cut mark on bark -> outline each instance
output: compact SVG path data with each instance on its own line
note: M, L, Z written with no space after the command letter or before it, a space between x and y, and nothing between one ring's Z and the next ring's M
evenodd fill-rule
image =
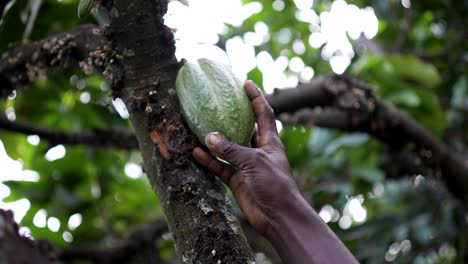
M181 120L180 114L173 109L165 107L165 105L157 102L157 98L154 92L149 92L147 100L148 102L145 108L145 110L148 116L148 125L150 132L150 137L154 144L158 145L158 148L162 156L167 160L173 160L177 166L185 166L190 158L192 150L196 145L196 141L193 135L191 135L185 124Z
M159 150L162 156L167 160L169 160L171 157L169 150L167 146L167 140L164 140L164 135L167 135L164 133L163 135L163 131L153 130L150 132L151 141L152 140L154 144L158 145Z

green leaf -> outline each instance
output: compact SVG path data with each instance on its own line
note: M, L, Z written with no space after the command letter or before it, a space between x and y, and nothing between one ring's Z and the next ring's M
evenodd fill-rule
M248 80L252 80L262 91L264 91L263 86L263 74L259 68L257 67L254 68L254 69L250 71L247 75L247 78Z
M409 84L422 86L424 88L431 88L439 84L441 80L439 73L435 67L431 64L425 63L413 56L407 55L390 55L380 56L368 53L360 57L351 67L351 72L358 75L363 74L367 76L377 83L381 83L382 80L388 80L391 84L395 79L404 81Z
M83 17L86 15L90 14L92 9L94 8L96 3L97 3L97 0L80 0L78 7L78 17Z
M391 64L393 76L397 77L406 78L412 81L419 83L428 88L433 87L439 84L441 80L440 76L436 68L432 65L421 61L417 58L413 56L404 56L390 55L385 59Z
M366 53L361 56L352 64L350 68L350 72L353 74L358 75L365 73L365 72L374 68L379 67L382 62L381 58L373 54L369 53Z
M365 134L360 134L356 133L358 134L346 135L345 135L333 141L328 145L324 151L325 153L329 154L336 151L338 149L342 147L349 146L357 146L365 144L369 140L369 136Z
M291 164L295 164L300 161L301 158L303 158L308 146L307 143L311 134L311 129L309 128L298 126L285 126L281 132L280 135L284 145L285 145L287 157Z
M411 90L406 89L404 90L400 90L390 94L386 97L386 99L396 105L401 105L409 107L416 107L420 105L421 101L421 100L417 94L417 93Z

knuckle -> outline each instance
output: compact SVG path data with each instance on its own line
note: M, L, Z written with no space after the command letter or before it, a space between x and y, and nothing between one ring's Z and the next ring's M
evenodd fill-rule
M252 149L252 151L251 156L258 157L262 155L263 155L264 151L258 148L254 149Z
M230 156L234 154L237 148L236 147L235 143L234 143L230 141L225 140L222 145L221 153L226 156Z
M253 159L254 159L256 163L261 163L265 162L268 158L268 156L266 152L260 149L255 149L254 155Z
M274 146L279 150L283 152L285 151L285 149L284 145L278 136L274 136L273 139Z
M265 112L270 115L274 116L275 113L273 109L270 105L267 104L265 108Z
M259 106L263 105L262 97L260 96L255 97L252 101L252 103Z
M269 106L265 106L265 108L263 112L263 113L265 117L266 118L272 120L275 118L275 114L273 109Z

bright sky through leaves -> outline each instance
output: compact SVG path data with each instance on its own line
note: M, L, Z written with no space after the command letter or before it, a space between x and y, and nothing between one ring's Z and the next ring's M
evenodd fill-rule
M252 15L260 12L263 8L262 4L255 2L242 5L240 0L231 0L219 1L208 0L204 1L188 1L188 7L177 1L169 2L169 9L165 19L168 26L176 30L175 34L177 50L176 55L178 59L196 60L201 57L205 57L224 62L230 62L235 73L242 79L246 79L247 73L257 66L261 69L264 77L263 85L267 93L273 92L273 88L282 88L295 86L300 79L309 80L314 76L314 69L307 67L296 57L284 63L283 60L288 58L272 58L267 54L255 56L254 47L259 45L269 40L268 26L263 23L257 23L253 32L249 32L226 41L226 53L215 45L226 31L226 24L240 26L245 19ZM295 0L294 2L298 8L296 19L311 24L309 43L295 43L295 49L301 50L303 45L308 44L315 48L323 47L322 54L323 59L329 60L334 73L343 73L349 65L355 54L348 38L357 39L361 34L370 39L377 35L378 21L373 9L369 7L361 9L342 0L333 1L330 11L322 12L319 16L312 8L313 0ZM277 34L278 41L287 43L291 37L290 29L285 29ZM286 76L285 71L287 64L297 76ZM274 1L272 5L277 6L279 1Z

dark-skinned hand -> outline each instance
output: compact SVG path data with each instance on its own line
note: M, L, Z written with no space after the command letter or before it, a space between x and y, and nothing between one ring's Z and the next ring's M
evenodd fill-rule
M263 94L252 81L247 81L244 86L246 93L251 101L253 109L257 119L258 131L258 137L254 137L256 148L244 147L230 141L218 132L209 133L205 139L207 147L211 150L212 154L234 165L237 169L230 165L219 161L214 157L200 148L195 148L192 155L201 165L205 166L213 173L221 178L232 191L241 209L249 221L259 233L264 234L270 229L275 212L282 211L283 207L287 206L284 197L293 196L299 193L291 177L290 168L284 151L284 147L277 132L274 113Z
M284 147L280 140L277 132L274 114L266 99L253 82L247 81L244 86L246 94L251 99L253 110L257 118L258 130L258 140L255 136L254 148L244 147L227 140L224 136L216 132L209 133L205 138L206 144L214 156L230 162L233 166L220 161L200 148L194 149L193 156L197 161L223 180L231 189L241 209L251 224L272 243L284 263L305 264L313 264L358 263L354 257L339 239L301 195L292 179L288 162L284 151Z

